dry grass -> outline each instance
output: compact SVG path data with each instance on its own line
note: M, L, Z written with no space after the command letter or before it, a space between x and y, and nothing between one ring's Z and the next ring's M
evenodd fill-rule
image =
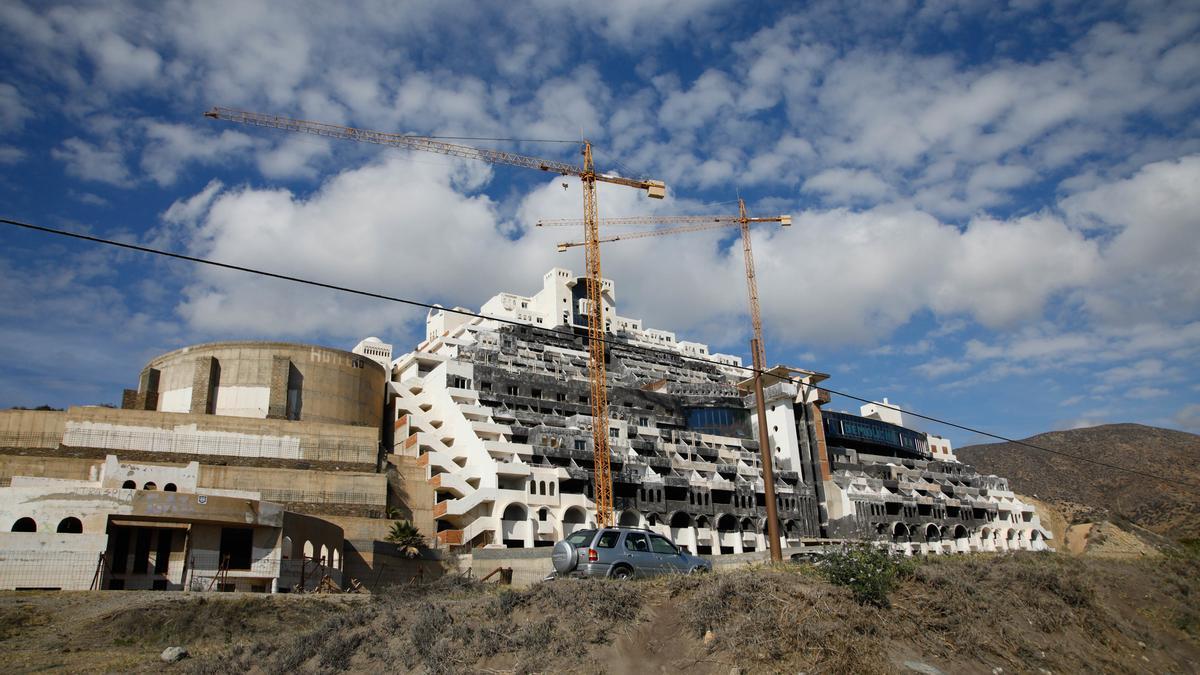
M58 669L158 670L157 654L165 644L185 644L196 656L174 668L195 673L382 671L416 672L685 671L691 674L726 673L734 665L746 672L885 672L902 670L905 659L921 660L948 672L1004 671L1101 672L1187 672L1200 660L1200 562L1195 554L1185 552L1144 561L1086 560L1039 554L938 558L922 561L892 594L891 608L860 604L847 587L832 585L811 565L764 566L702 576L673 577L641 582L561 580L521 590L486 585L456 576L399 588L392 595L365 597L219 597L147 594L0 596L0 650L30 655L9 670ZM71 649L45 656L61 635L72 635ZM108 605L79 616L86 598L99 598Z

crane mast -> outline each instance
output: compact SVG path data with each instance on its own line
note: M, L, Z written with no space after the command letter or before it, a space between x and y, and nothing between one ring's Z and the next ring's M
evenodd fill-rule
M791 226L791 216L786 216L749 218L743 199L738 198L739 216L643 216L605 219L599 222L606 225L645 225L665 223L685 223L677 227L591 239L591 224L587 225L589 239L585 242L563 242L558 244L559 252L583 245L588 246L589 254L592 246L628 239L635 239L722 228L736 224L740 227L752 329L751 352L754 375L753 379L758 420L758 431L768 523L768 537L772 561L781 561L782 555L779 539L778 516L774 490L773 459L768 438L762 375L766 368L765 350L762 332L761 314L749 225L758 222L777 222L784 226ZM538 226L579 225L577 220L546 220L537 222Z
M589 363L594 461L594 499L599 526L613 525L611 466L608 425L607 380L604 352L605 323L600 258L599 226L596 183L603 182L645 190L649 197L659 199L665 198L665 184L661 181L636 179L595 172L591 142L583 141L583 166L506 152L450 143L425 137L381 132L215 106L203 115L208 118L255 126L440 154L491 163L517 166L581 178L584 198L584 225L586 249Z

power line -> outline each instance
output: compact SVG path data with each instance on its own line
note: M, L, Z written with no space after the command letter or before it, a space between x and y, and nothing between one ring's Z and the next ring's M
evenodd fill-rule
M0 223L30 230L192 262L331 290L433 310L437 310L521 327L549 334L562 335L557 331L503 318L490 316L459 308L448 308L435 304L311 280L154 248L41 226L0 217ZM1200 485L1049 448L904 409L904 413L929 421L1029 448L1171 484L1179 485L1200 491ZM606 337L601 342L633 350L658 354L713 365L711 360L648 346L638 345ZM767 375L805 387L865 403L876 403L867 398L763 371ZM723 364L728 367L754 374L758 372L752 367Z

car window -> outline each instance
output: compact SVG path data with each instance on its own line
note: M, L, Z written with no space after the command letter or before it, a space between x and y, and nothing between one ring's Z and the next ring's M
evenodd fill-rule
M587 546L591 541L595 533L595 530L580 530L573 533L566 538L567 542L576 548L582 548Z
M620 532L611 530L602 532L596 543L597 548L613 548L616 544L620 536Z
M646 536L641 533L627 533L625 537L625 548L634 551L649 552L649 547Z
M664 537L658 536L651 536L651 543L654 553L675 555L678 552L672 543Z

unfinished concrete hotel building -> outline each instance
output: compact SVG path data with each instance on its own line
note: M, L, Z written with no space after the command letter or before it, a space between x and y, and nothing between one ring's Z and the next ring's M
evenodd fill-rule
M439 309L428 314L426 337L416 349L393 360L390 345L368 337L350 352L307 345L265 342L224 342L186 347L150 360L118 409L102 407L0 413L0 588L178 588L274 591L359 580L368 585L405 582L415 574L437 573L438 560L408 561L385 538L395 518L409 519L438 546L457 551L548 546L573 530L595 523L584 281L565 269L552 269L532 297L501 293L483 305L484 319ZM817 387L825 374L776 366L765 379L766 424L775 466L777 505L785 547L825 538L879 540L912 554L1045 548L1046 535L1032 506L1015 497L1002 478L981 475L955 459L947 441L907 428L901 412L885 403L864 406L859 415L822 410L829 400ZM655 529L698 554L741 553L765 549L766 514L755 410L740 360L616 314L616 286L604 281L614 501L618 523Z
M395 455L415 458L433 489L437 542L450 547L545 547L574 530L594 523L590 405L587 369L585 282L566 269L553 269L544 276L542 289L530 297L501 292L482 306L483 319L440 309L428 314L426 338L416 349L394 361L389 391ZM955 460L947 441L905 428L896 408L885 405L866 406L860 415L822 411L829 398L814 386L828 376L803 369L777 367L765 382L766 424L776 466L776 494L784 546L819 537L882 539L909 553L930 553L1044 548L1046 535L1032 506L1017 499L1002 478L981 475ZM764 548L766 512L754 407L740 360L616 314L616 286L604 280L605 326L612 340L607 351L614 502L618 523L657 529L698 554L739 553Z

